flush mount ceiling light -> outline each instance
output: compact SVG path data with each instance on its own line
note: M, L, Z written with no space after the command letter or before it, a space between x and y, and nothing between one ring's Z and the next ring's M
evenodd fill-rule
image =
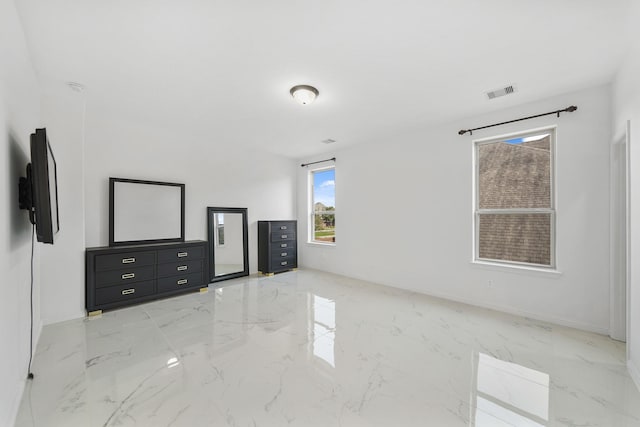
M296 85L290 89L290 93L295 100L302 105L306 105L312 103L319 94L318 90L314 87L309 85Z

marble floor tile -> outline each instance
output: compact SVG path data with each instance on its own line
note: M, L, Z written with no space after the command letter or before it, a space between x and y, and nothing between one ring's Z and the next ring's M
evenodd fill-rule
M223 282L204 293L195 293L108 312L100 316L45 326L33 361L34 380L27 385L16 423L16 427L209 426L399 427L424 426L450 427L555 426L640 426L640 394L625 369L625 345L599 335L312 270L301 270L268 277L250 277Z

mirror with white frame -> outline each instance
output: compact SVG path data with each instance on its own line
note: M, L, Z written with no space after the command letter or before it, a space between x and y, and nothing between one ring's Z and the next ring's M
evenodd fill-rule
M248 256L248 241L247 208L228 208L208 207L208 231L210 262L210 282L214 282L249 275Z

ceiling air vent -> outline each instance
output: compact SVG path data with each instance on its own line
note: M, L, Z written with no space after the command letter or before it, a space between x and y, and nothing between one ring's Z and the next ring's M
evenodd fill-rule
M512 84L503 88L497 89L492 91L486 92L488 99L492 99L503 96L511 94L515 92L515 88Z
M329 144L334 143L337 141L335 140L330 138L328 139L322 140L321 142L325 144Z

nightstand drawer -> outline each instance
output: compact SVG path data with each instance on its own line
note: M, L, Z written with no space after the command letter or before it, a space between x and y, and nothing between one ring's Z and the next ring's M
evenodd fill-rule
M158 251L158 263L176 262L196 259L200 259L204 258L204 246L195 246L193 247L188 247L173 249L162 250Z
M132 252L130 253L125 253L109 255L97 255L95 258L95 271L102 271L135 267L150 265L155 264L155 252Z
M96 290L96 304L106 304L133 299L154 294L155 293L154 284L154 280L140 282L124 285L120 285L101 288Z
M271 242L291 241L295 241L296 237L296 233L292 230L293 231L276 231L271 234Z
M155 269L153 265L149 266L132 268L122 268L118 270L114 270L104 271L96 273L95 284L96 287L101 287L129 283L139 282L147 280L154 279L155 275Z
M201 272L202 268L203 260L192 260L190 261L186 261L173 263L163 264L159 264L157 268L157 277L159 278L194 273Z
M164 278L158 279L158 292L163 292L182 289L189 287L200 286L204 285L203 279L203 275L201 271L197 273L185 274L181 276L168 277Z

